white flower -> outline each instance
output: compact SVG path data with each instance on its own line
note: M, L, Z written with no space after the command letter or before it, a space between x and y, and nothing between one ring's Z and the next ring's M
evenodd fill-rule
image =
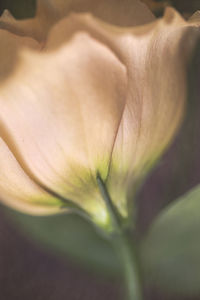
M198 35L199 16L187 23L173 8L168 8L163 18L156 20L146 6L138 1L119 1L119 6L112 1L80 1L46 0L46 5L41 0L36 18L19 22L7 13L0 19L1 58L0 77L0 193L2 201L15 208L31 214L49 214L59 212L66 198L78 205L92 215L96 222L105 224L109 221L105 205L100 195L96 180L97 173L104 180L115 204L122 215L126 216L128 200L134 188L164 151L171 141L180 125L184 112L187 90L186 71L189 60ZM90 13L68 14L73 11Z

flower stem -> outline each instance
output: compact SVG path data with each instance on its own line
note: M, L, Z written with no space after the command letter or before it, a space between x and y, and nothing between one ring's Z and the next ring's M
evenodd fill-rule
M111 218L113 230L111 237L112 242L118 254L122 267L125 285L127 292L127 300L143 300L142 294L141 279L140 277L136 252L132 244L131 243L130 239L126 233L123 229L122 223L122 219L110 196L108 192L105 184L101 178L99 174L97 176L97 181L102 197L106 204L109 213Z
M127 292L127 299L130 300L141 300L143 299L142 294L142 290L140 274L138 266L138 263L136 253L134 249L124 232L124 234L120 236L117 236L114 242L114 245L117 251L121 262L123 273L124 278L124 282Z

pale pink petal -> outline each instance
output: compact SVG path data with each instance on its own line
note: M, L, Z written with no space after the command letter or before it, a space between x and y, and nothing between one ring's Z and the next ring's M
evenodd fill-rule
M90 210L100 210L95 200L97 191L96 184L96 175L99 171L104 179L107 175L110 157L114 140L125 102L127 80L125 67L108 48L85 33L77 33L71 40L55 51L46 50L42 53L27 51L21 56L21 63L13 76L1 87L0 102L1 107L0 118L6 141L23 168L31 177L36 178L43 184L61 195L84 205L90 203ZM104 208L104 203L99 205Z
M19 51L22 47L27 48L31 48L35 49L39 48L39 44L34 40L31 38L18 36L14 34L9 32L6 30L0 29L0 39L1 43L0 50L0 58L1 62L0 67L0 81L7 78L7 77L11 75L17 64L18 60L18 53Z
M199 30L195 23L194 25L187 22L172 8L168 8L163 18L147 25L124 29L106 24L88 15L83 16L75 15L71 17L74 21L74 26L75 30L86 30L94 37L107 45L117 56L127 68L128 83L126 103L115 140L113 144L113 149L109 177L107 183L113 198L118 201L118 205L121 211L125 213L127 210L126 206L127 190L131 187L135 188L133 181L137 182L138 178L142 178L160 156L172 140L179 127L184 114L185 103L187 92L187 81L186 76L187 66L192 51L199 36ZM69 28L65 36L69 38L73 28ZM56 43L50 38L52 49L56 48ZM58 37L57 42L62 44Z
M51 214L61 212L61 208L63 205L63 203L49 194L43 190L28 177L24 172L7 146L4 141L0 138L0 197L2 202L11 207L21 211L27 213L34 215L40 215Z
M137 184L137 180L141 180L171 142L179 127L183 118L187 94L187 66L198 37L198 33L195 27L190 27L173 9L168 9L163 19L155 23L155 28L146 34L136 35L132 31L132 36L128 35L120 38L118 46L121 43L121 56L128 70L129 85L127 101L121 122L119 128L113 151L111 170L108 184L112 194L115 199L124 188L127 179L127 186L131 195ZM124 207L119 208L126 210L126 202L127 194L124 194ZM122 206L122 202L120 198L118 206ZM118 166L118 170L116 170L116 162L119 162ZM125 50L125 44L127 44L126 52ZM125 174L120 178L120 174ZM117 173L116 177L113 175Z

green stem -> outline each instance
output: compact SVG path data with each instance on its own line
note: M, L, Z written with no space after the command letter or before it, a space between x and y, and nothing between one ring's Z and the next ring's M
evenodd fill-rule
M130 300L141 300L143 299L142 294L142 290L140 274L138 264L136 252L130 242L127 236L126 236L124 232L121 236L116 236L114 243L114 245L117 251L121 262L123 273L124 278L124 282L127 292L127 299Z
M136 252L133 247L129 238L123 229L122 223L122 219L110 196L104 183L99 174L97 176L97 181L102 197L106 204L108 211L110 215L113 227L113 233L111 237L114 246L119 256L120 261L122 266L125 284L127 291L127 300L143 300L142 293L141 279L140 277L138 265Z

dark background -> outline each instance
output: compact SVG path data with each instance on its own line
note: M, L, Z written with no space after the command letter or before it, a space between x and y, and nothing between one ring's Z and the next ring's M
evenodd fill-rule
M117 281L100 278L68 260L64 260L47 253L20 232L6 216L0 206L0 300L7 300L79 300L124 300L122 294L120 282ZM179 135L170 149L165 155L158 167L148 179L139 197L140 211L138 223L138 231L143 234L151 221L162 208L168 203L195 185L200 182L199 153L200 147L197 141L200 137L197 132L200 127L200 122L197 117L193 123L187 122L184 125ZM1 0L0 7L1 12L4 8L8 8L18 17L30 16L34 14L35 1L7 0ZM181 12L191 13L200 7L200 1L196 0L174 0L173 3ZM172 297L152 287L147 287L145 300L190 300L176 297ZM182 165L176 158L181 155L183 156ZM191 300L198 300L200 297L189 299ZM196 92L200 95L200 90ZM179 179L174 180L175 177Z

